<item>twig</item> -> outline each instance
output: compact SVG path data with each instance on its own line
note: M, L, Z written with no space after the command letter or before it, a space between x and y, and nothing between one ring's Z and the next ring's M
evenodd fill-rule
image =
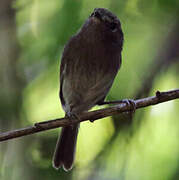
M6 141L6 140L15 138L32 134L43 131L60 127L66 126L84 121L91 120L96 120L109 116L115 115L124 112L134 110L131 108L133 108L132 104L122 103L117 105L116 105L106 108L89 112L82 113L78 118L71 121L67 118L63 118L36 123L34 126L30 126L25 128L14 130L6 132L0 134L0 141ZM163 92L156 91L156 96L153 96L141 99L135 100L136 109L153 105L172 100L179 98L179 89Z

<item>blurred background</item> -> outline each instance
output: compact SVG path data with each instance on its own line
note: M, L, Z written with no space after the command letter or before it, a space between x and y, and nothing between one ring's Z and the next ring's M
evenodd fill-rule
M124 34L125 41L122 56L122 67L107 98L109 100L115 100L129 98L135 99L153 95L157 90L164 91L179 87L179 0L102 0L98 1L93 0L3 0L0 3L0 131L2 132L31 125L36 122L62 117L64 113L61 107L58 95L59 87L59 64L64 45L71 36L77 32L94 8L99 7L108 8L120 18ZM80 133L78 137L77 152L74 168L68 173L61 169L57 171L52 168L51 162L59 130L57 129L0 143L0 180L42 180L77 180L175 180L179 179L179 106L179 99L169 102L137 110L132 121L128 113L106 118L93 123L87 122L81 123Z

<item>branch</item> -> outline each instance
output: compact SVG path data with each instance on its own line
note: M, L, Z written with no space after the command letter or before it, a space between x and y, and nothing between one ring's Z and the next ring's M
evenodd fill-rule
M59 127L68 126L72 124L73 124L89 120L96 120L109 116L115 115L124 112L133 110L133 108L132 104L122 103L106 108L89 112L82 113L79 117L79 118L72 121L68 118L62 118L53 120L45 121L38 123L34 124L34 126L30 126L25 128L14 130L6 132L0 134L0 141L6 141L6 140L15 138L32 134L47 130L52 129ZM172 100L179 98L179 89L163 92L156 91L156 96L146 97L148 98L139 99L134 101L137 109L145 107L152 105L155 105L164 102Z

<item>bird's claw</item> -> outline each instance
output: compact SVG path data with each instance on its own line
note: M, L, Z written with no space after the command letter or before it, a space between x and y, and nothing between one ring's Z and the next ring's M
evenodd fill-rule
M68 118L69 121L72 127L73 127L73 123L75 119L76 121L76 119L79 120L80 120L80 119L77 114L69 112L70 113L66 113L65 117Z
M131 99L125 99L123 100L122 101L122 102L127 104L128 105L132 107L131 110L132 113L135 113L136 109L136 104L135 100Z

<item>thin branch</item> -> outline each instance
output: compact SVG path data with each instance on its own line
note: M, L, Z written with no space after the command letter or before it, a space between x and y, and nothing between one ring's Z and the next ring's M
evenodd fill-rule
M20 129L10 131L6 132L0 134L0 141L6 141L6 140L15 138L32 134L47 130L52 129L59 127L68 126L72 124L73 124L89 120L96 120L109 116L115 115L124 112L133 110L133 105L128 103L122 103L106 108L89 112L81 113L83 114L79 115L78 119L74 119L73 121L68 118L63 118L52 120L42 122L34 124L34 126L32 126ZM179 98L179 89L163 92L156 91L156 96L153 96L141 99L135 100L136 109L158 104L164 102L172 100Z

